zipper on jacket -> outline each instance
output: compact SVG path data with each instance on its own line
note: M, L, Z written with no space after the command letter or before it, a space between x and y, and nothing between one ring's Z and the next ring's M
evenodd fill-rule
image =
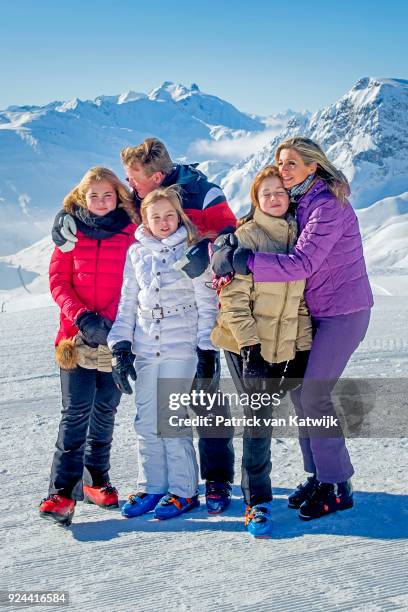
M280 337L282 317L284 311L286 306L289 287L289 282L285 282L285 290L283 304L279 316L277 326L274 355L272 363L276 363L278 348ZM290 237L290 228L288 225L288 232L286 250L286 255L289 251Z
M99 261L100 249L101 243L101 239L97 239L97 247L95 264L94 285L94 302L93 306L95 307L93 309L96 313L96 307L97 299L96 301L97 285L97 276Z

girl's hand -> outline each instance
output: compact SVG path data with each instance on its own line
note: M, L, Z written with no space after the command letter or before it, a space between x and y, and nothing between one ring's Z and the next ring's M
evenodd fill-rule
M266 363L261 354L261 344L259 344L243 347L240 352L242 360L242 376L244 385L249 392L255 392L263 389L263 379L266 373Z
M215 393L219 382L220 372L220 358L219 351L209 349L207 350L197 347L197 354L198 360L196 374L192 388L198 392L202 391Z
M131 351L131 343L128 341L122 341L116 343L112 348L112 373L113 379L120 392L131 395L133 392L128 379L129 375L133 381L136 381L137 375L133 364L134 362L135 356Z
M112 322L98 314L91 311L86 311L79 316L75 322L82 335L85 342L90 346L95 347L99 345L107 345L107 337L112 326Z

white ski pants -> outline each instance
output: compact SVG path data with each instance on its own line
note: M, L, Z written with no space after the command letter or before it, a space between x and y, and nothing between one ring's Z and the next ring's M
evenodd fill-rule
M167 405L162 407L158 405L159 398L157 391L157 379L182 379L177 384L177 390L181 393L189 393L196 370L197 364L196 356L190 356L184 359L173 359L166 357L149 359L138 357L135 361L137 376L135 387L135 402L136 406L135 427L138 439L138 491L149 493L164 494L168 492L183 497L191 497L196 494L198 485L198 468L190 428L183 432L183 437L165 438L157 436L157 417L158 411L167 409ZM179 409L176 414L181 415L183 411Z

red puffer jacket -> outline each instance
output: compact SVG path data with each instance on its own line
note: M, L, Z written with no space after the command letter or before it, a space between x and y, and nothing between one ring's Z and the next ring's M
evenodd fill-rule
M50 289L53 298L60 308L60 327L55 342L55 346L64 338L72 338L79 332L74 322L81 313L87 310L94 311L112 321L115 319L121 292L124 266L128 247L135 241L134 234L137 225L130 223L125 228L113 236L100 240L91 239L79 230L77 233L78 241L72 251L65 253L55 248L50 261L49 274Z

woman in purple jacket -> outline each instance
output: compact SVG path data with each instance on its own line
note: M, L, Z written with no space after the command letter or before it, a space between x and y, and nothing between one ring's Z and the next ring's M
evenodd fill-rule
M306 279L305 298L313 320L314 338L302 386L291 394L299 418L312 417L335 416L331 399L331 391L344 370L351 356L364 338L368 327L373 299L364 261L361 237L356 214L347 199L350 193L349 185L343 173L336 169L316 143L306 138L294 137L278 145L275 158L285 186L295 207L299 230L299 237L294 250L289 254L253 253L249 249L229 247L222 249L214 256L213 267L215 273L221 275L234 271L243 274L252 271L255 282L269 281L290 281ZM354 472L342 433L338 431L325 436L322 430L316 431L300 428L300 441L305 471L313 474L289 496L289 508L299 508L299 517L304 520L318 518L328 513L352 507L353 501L350 478Z

